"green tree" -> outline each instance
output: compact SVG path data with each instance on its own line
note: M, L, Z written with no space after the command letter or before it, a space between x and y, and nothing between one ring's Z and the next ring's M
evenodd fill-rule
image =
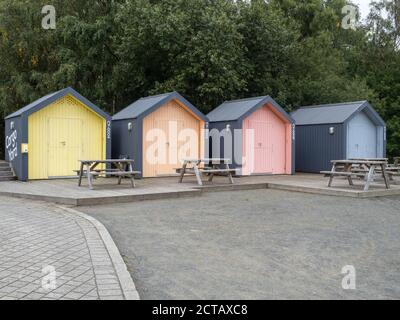
M368 85L375 93L371 100L387 123L387 130L388 144L387 149L388 153L391 157L400 155L400 62L399 40L400 30L399 20L400 18L400 1L392 1L380 0L372 3L372 9L367 21L365 28L366 32L366 41L359 45L353 59L353 64L358 66L350 71L365 80Z
M44 0L0 0L0 113L5 116L44 95L67 86L72 86L105 110L113 114L139 97L174 90L180 92L206 113L225 100L267 94L273 96L289 111L302 105L369 99L388 123L388 150L390 155L400 155L400 105L399 0L381 0L373 2L371 15L364 26L358 21L356 30L346 30L341 27L343 17L342 8L352 1L340 0L96 0L91 1L71 0L52 0L57 12L57 30L43 30L41 8L48 3ZM2 136L0 146L0 153L4 153ZM5 133L1 121L0 134Z
M207 112L224 100L232 98L242 94L248 90L246 81L249 70L249 66L245 57L245 48L243 44L243 38L238 29L237 22L238 11L234 1L218 0L173 0L157 1L135 0L126 4L121 11L118 19L123 30L118 52L121 59L118 71L129 96L134 96L175 90L179 91L196 104L203 112Z

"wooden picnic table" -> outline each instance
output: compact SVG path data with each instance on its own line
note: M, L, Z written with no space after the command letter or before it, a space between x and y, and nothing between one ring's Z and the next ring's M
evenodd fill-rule
M180 173L180 178L179 182L182 183L183 179L186 174L194 174L196 177L198 183L201 187L203 185L202 174L205 174L209 176L208 181L211 183L215 175L220 174L226 174L231 184L234 184L233 175L231 175L237 171L229 167L230 159L222 158L205 158L203 159L184 159L182 168L179 169ZM201 162L206 166L200 167Z
M382 161L387 162L390 160L387 158L350 158L347 160L353 160L358 161L356 160L365 161Z
M83 176L87 177L89 187L92 191L93 187L93 178L101 175L107 177L114 176L118 177L118 185L120 185L123 177L127 177L131 180L132 188L136 187L134 176L141 173L141 172L133 170L133 166L134 160L126 159L108 159L106 160L79 160L80 164L80 169L78 172L79 176L79 180L78 185L81 186ZM106 165L106 169L97 169L101 165ZM112 167L117 168L113 169Z
M389 160L380 158L381 159L360 159L338 160L332 160L331 162L333 166L331 171L322 171L321 173L328 175L330 178L328 185L331 188L334 177L341 176L347 177L350 186L354 186L353 177L357 177L362 176L365 178L365 182L364 191L368 191L370 186L371 182L373 182L378 168L384 180L387 189L390 189L390 185L387 171L388 161ZM359 169L365 167L364 171Z

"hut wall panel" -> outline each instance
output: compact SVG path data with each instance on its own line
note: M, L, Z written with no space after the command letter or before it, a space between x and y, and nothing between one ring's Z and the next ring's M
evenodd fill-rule
M21 117L17 117L15 118L7 119L5 122L5 137L9 139L8 143L6 140L5 151L5 161L10 163L10 164L18 178L22 180L26 180L23 175L26 174L23 169L23 160L24 156L21 153L21 145L24 141L23 140L22 130ZM15 147L13 145L12 141L14 138L16 134ZM14 123L14 129L11 128L11 123ZM16 147L16 154L13 152ZM8 148L6 147L9 143ZM11 157L9 156L11 152Z
M319 173L320 171L332 169L331 160L344 159L346 156L345 133L342 125L338 124L326 125L314 125L296 126L296 171L301 172ZM335 134L331 135L329 131L330 126L335 128Z
M119 120L113 121L112 130L112 141L113 139L112 148L112 159L118 159L122 157L126 157L134 160L133 143L135 135L135 128L136 130L135 122L132 118L128 120ZM132 130L128 131L128 124L132 122Z
M225 122L210 122L209 127L210 133L209 131L208 145L209 152L208 156L211 158L227 158L231 159L231 163L230 167L234 169L240 169L242 166L242 161L241 163L243 157L242 152L242 135L235 134L235 131L241 130L241 122L237 121L229 121ZM225 154L225 146L227 143L231 144L226 146L227 150L229 150L229 154ZM230 133L227 132L226 129L229 124L230 128ZM219 141L215 141L216 138Z

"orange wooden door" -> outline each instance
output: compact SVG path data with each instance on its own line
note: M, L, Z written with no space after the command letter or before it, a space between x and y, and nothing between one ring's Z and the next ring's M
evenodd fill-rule
M201 158L203 150L203 142L201 129L205 124L193 114L184 106L174 100L172 100L159 108L144 119L143 124L143 177L155 177L159 176L172 175L176 173L176 168L182 167L182 160L185 158Z

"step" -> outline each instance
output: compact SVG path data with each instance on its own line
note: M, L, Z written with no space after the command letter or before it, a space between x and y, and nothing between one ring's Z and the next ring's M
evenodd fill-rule
M6 162L0 162L0 167L10 167L10 165Z
M0 182L11 181L16 180L16 177L11 176L13 177L1 177L0 175Z
M11 168L7 166L8 167L1 167L0 165L0 172L5 171L11 171Z
M0 172L0 177L12 177L14 176L12 171L7 171L9 172Z

